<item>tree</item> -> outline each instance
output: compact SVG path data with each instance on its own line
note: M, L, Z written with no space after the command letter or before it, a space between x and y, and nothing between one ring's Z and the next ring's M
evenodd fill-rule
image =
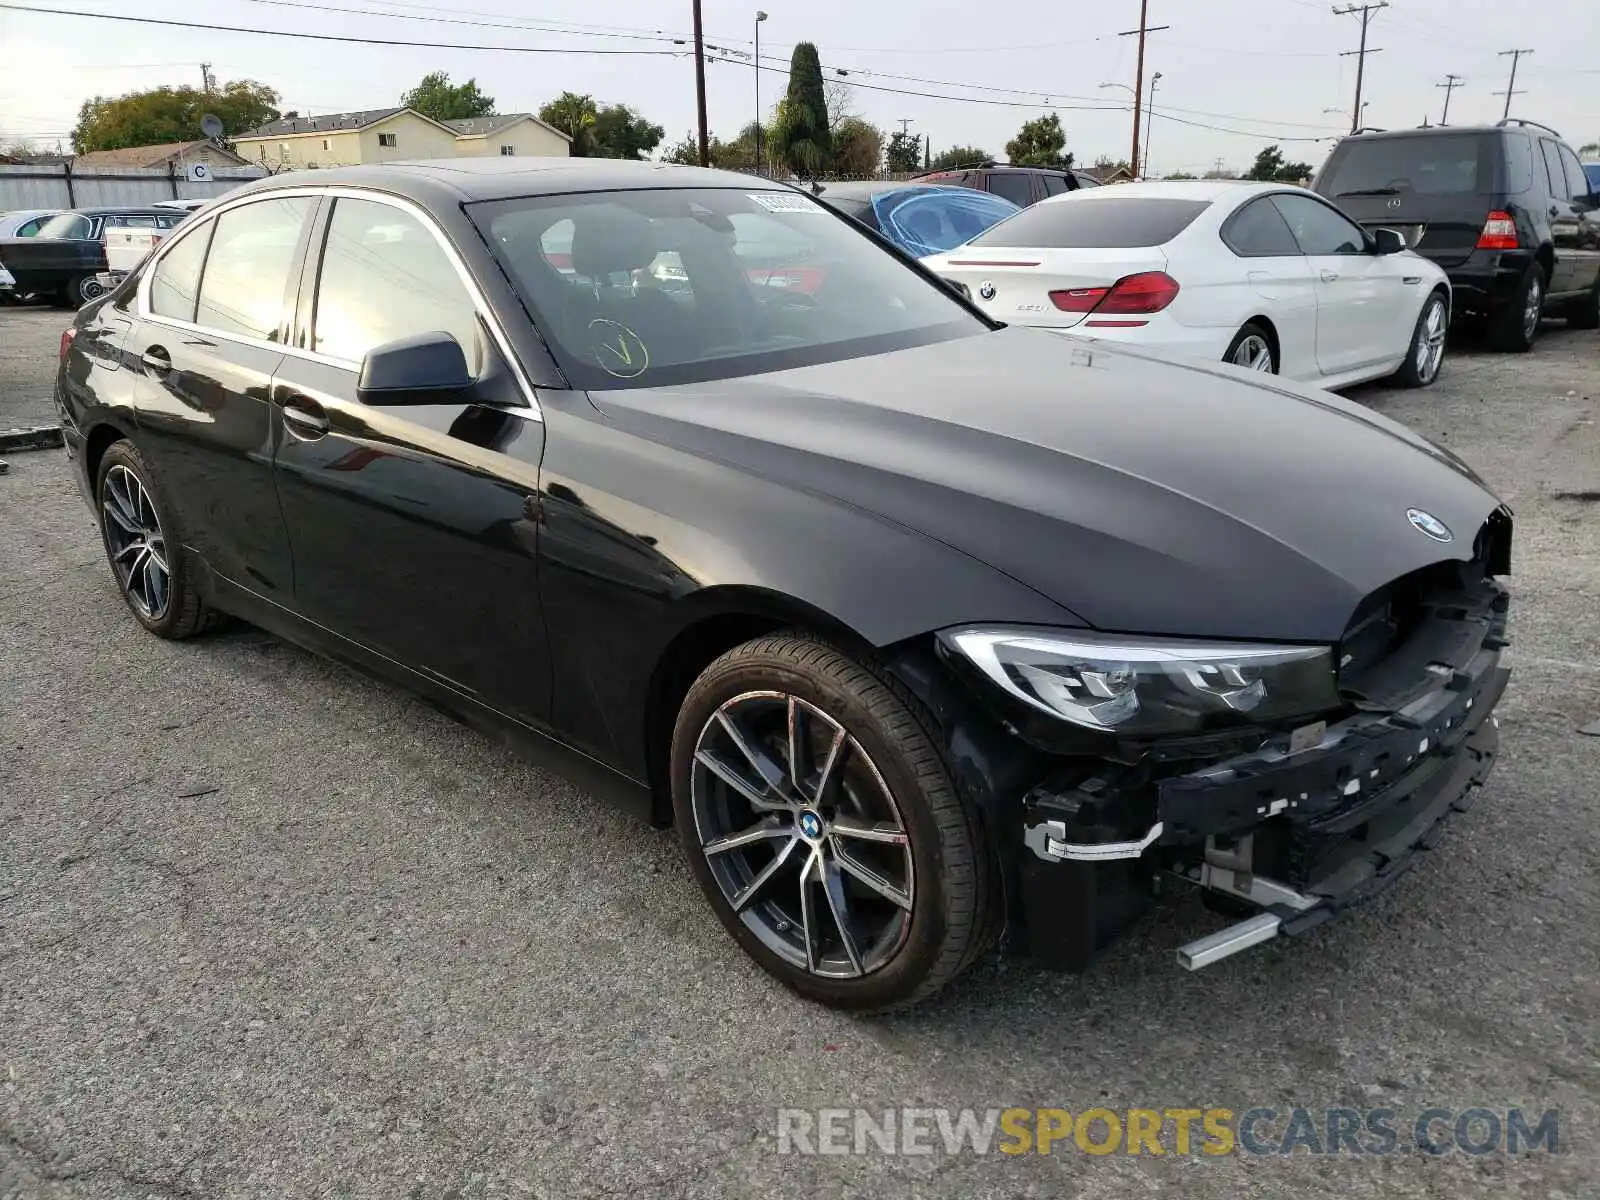
M1233 179L1239 178L1237 172L1230 168L1218 166L1203 173L1201 178L1208 180Z
M1032 119L1023 124L1017 136L1007 143L1006 150L1009 161L1015 165L1038 166L1064 168L1072 166L1073 155L1064 152L1066 139L1058 114L1052 112L1048 116Z
M897 131L890 136L886 152L886 164L888 172L892 174L908 174L917 172L921 167L923 156L921 146L921 135L912 135L904 131Z
M825 79L824 86L824 95L829 121L830 133L837 137L839 129L847 121L861 118L855 107L855 98L851 85L839 76Z
M492 114L495 110L495 100L478 89L475 79L470 79L464 84L451 86L446 72L433 72L424 76L418 85L400 96L400 103L438 121L476 117Z
M1600 156L1600 141L1593 141L1579 148L1579 154L1585 157L1593 155Z
M955 146L932 157L928 166L933 170L944 170L969 166L975 166L990 160L992 156L982 149L975 146Z
M1259 152L1252 166L1243 178L1254 181L1277 182L1298 182L1311 176L1313 168L1307 163L1286 162L1279 146L1274 144Z
M748 125L739 139L733 142L726 142L708 132L708 154L710 167L725 169L748 169L754 158L753 140L754 122ZM660 161L676 165L699 166L698 140L694 132L688 132L681 141L672 145L664 152Z
M647 158L664 137L664 128L651 123L626 105L612 105L599 110L591 126L592 153L595 157L637 160Z
M1191 181L1197 179L1193 174L1180 171L1170 173L1162 178L1168 181Z
M792 55L788 89L778 108L771 133L773 158L803 179L816 177L832 168L833 151L823 74L817 50L812 42L797 43Z
M209 111L223 121L224 135L237 134L279 118L279 94L268 86L249 80L237 80L209 93L192 87L165 87L113 97L97 96L83 102L71 138L76 153L197 140L203 136L199 121Z
M852 116L845 119L833 130L834 171L841 175L874 175L879 171L883 156L884 145L882 132L876 127L859 117Z
M574 157L591 156L594 152L594 133L598 115L593 97L566 91L540 109L538 115L540 119L571 138L570 154Z

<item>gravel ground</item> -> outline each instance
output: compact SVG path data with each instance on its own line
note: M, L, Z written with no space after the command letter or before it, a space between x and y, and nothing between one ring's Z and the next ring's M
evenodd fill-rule
M1369 907L1300 941L1270 944L1192 976L1174 966L1172 948L1217 924L1192 901L1144 923L1085 977L1052 976L1013 958L985 961L938 1002L894 1019L847 1019L793 998L746 962L703 904L669 834L648 830L406 697L249 629L174 645L141 633L115 594L94 532L59 452L18 454L0 488L0 882L0 1197L48 1200L142 1197L1114 1197L1515 1197L1590 1200L1600 1184L1600 741L1576 730L1600 717L1600 336L1553 329L1531 357L1499 357L1458 347L1439 385L1421 394L1364 389L1358 398L1445 442L1475 464L1517 509L1514 681L1501 708L1504 756L1482 800L1417 869ZM935 1106L1395 1108L1402 1131L1424 1108L1561 1109L1561 1154L1180 1157L968 1155L808 1157L778 1154L776 1108ZM47 390L62 313L0 311L0 426L48 416Z

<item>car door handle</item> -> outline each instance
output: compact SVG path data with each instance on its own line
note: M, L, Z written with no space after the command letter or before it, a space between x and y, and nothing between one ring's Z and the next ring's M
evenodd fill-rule
M1549 216L1553 218L1558 218L1561 213L1560 206L1552 205L1549 211Z
M315 440L326 435L329 429L329 420L319 405L304 396L294 396L285 401L282 415L285 428L292 435L303 440Z
M1320 273L1320 278L1322 282L1335 282L1340 278L1339 273L1329 270L1322 270Z
M172 365L169 353L162 346L154 345L145 350L141 356L141 363L149 372L159 375L163 375L171 371Z

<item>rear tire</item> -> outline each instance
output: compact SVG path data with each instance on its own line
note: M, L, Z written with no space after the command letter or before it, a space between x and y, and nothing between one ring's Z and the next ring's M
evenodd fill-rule
M149 469L132 443L124 439L109 446L100 462L95 487L102 538L113 577L129 609L146 630L169 640L182 640L213 629L223 617L204 603L193 581L171 509Z
M1280 368L1273 338L1267 329L1258 322L1251 321L1242 326L1229 345L1223 357L1223 361L1243 369L1270 374L1277 374Z
M58 303L64 307L76 309L105 294L107 289L98 281L95 273L82 273L72 277L62 287L58 297Z
M1589 330L1600 328L1600 277L1582 299L1569 303L1564 314L1569 326L1574 329Z
M1517 289L1502 307L1490 316L1488 329L1490 346L1499 351L1520 353L1529 351L1538 337L1546 286L1543 268L1537 263L1531 265Z
M678 715L672 745L672 789L676 824L685 853L711 905L734 939L760 966L802 995L840 1009L871 1012L904 1007L935 994L989 947L999 928L1000 899L994 853L977 812L958 792L940 752L933 719L896 679L816 636L797 632L764 637L739 646L713 662L691 686ZM864 862L882 886L873 886L860 869Z
M1419 314L1404 362L1390 378L1398 387L1417 388L1428 386L1436 380L1442 367L1446 352L1445 340L1448 333L1448 309L1444 296L1437 292L1430 295Z

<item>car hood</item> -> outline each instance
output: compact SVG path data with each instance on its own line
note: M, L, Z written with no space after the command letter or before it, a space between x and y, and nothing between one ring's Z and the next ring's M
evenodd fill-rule
M766 374L678 387L597 392L591 397L604 414L640 432L790 487L821 493L922 533L1013 577L1101 630L1158 634L1320 641L1338 640L1362 597L1402 575L1445 558L1471 558L1477 530L1500 502L1459 459L1403 427L1330 393L1207 364L1181 364L1048 331L1005 329L903 351ZM1420 531L1407 514L1415 508L1443 522L1455 536L1443 544ZM894 563L883 563L885 589L894 588Z

